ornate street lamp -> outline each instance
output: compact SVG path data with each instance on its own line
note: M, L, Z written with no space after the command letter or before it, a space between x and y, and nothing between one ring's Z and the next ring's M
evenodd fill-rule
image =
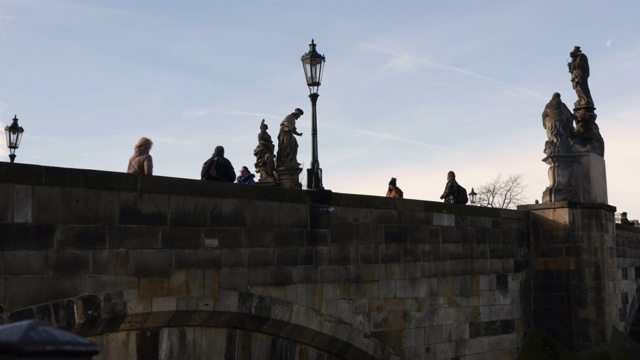
M6 138L7 146L10 151L10 155L9 155L11 163L15 163L14 162L16 156L15 153L16 149L18 149L24 130L22 127L18 125L18 120L17 115L14 115L13 122L10 126L6 126L5 129Z
M473 205L477 204L476 203L476 198L478 194L476 192L475 194L474 188L472 188L470 193L468 194L470 198L470 203Z
M307 189L315 189L313 190L323 189L322 180L322 170L319 165L318 155L317 134L317 124L316 105L319 94L318 89L321 84L325 56L320 54L316 50L316 45L313 39L309 47L309 52L305 53L301 58L307 83L310 93L309 98L311 99L312 109L312 155L311 168L307 169Z

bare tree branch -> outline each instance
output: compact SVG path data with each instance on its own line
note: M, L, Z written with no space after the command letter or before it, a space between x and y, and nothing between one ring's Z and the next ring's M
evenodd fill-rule
M511 174L505 179L503 181L500 173L496 178L479 187L478 194L478 202L479 206L502 208L514 208L518 205L526 203L525 194L526 185L524 185L524 181L523 174Z

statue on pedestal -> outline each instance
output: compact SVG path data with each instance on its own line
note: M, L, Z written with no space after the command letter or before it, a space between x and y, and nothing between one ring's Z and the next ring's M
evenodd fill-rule
M298 143L295 136L302 136L302 133L298 133L296 127L296 121L303 113L302 109L296 108L294 112L286 116L280 124L280 131L278 135L278 144L277 159L278 167L288 166L289 167L299 167L300 165L297 160Z
M547 156L555 154L567 154L572 152L571 143L571 137L574 130L573 124L574 116L565 104L561 100L561 95L556 91L542 113L542 118L543 126L547 132L548 139L545 144L544 152Z
M575 46L573 51L569 52L572 61L567 64L571 75L571 79L573 88L576 92L578 99L574 104L574 112L576 124L575 130L572 137L572 143L574 147L574 151L578 153L593 153L602 157L604 156L604 143L598 127L595 122L597 117L593 101L588 84L588 78L590 74L588 59L586 55L581 51L579 46Z
M607 203L606 174L604 160L604 143L597 124L594 103L590 93L587 80L590 74L587 56L582 53L578 45L570 53L572 61L567 64L571 75L572 86L578 97L572 113L560 99L560 93L554 93L542 114L543 126L546 130L548 139L545 143L544 152L547 156L542 160L549 165L548 175L550 183L543 193L543 202L576 201Z
M588 59L586 55L582 53L579 46L575 46L573 51L570 52L570 56L572 61L567 64L571 74L571 78L573 89L577 92L578 100L574 103L575 107L588 106L594 107L594 105L588 85L589 69Z
M255 166L256 172L260 174L260 178L258 183L271 184L275 184L277 181L276 177L274 173L275 169L275 164L274 145L271 137L267 132L268 126L263 119L260 125L260 132L258 135L258 144L254 151L254 155L256 158Z
M280 125L280 131L278 135L278 147L276 159L276 172L281 186L287 188L295 188L300 189L302 186L299 180L299 175L302 170L300 164L297 160L298 144L295 136L302 136L303 134L298 132L296 126L296 121L304 113L301 109L297 108L293 112L284 118Z

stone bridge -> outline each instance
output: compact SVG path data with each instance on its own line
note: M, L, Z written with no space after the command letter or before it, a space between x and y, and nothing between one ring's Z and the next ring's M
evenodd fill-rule
M614 207L601 204L567 202L526 206L516 211L446 204L425 201L228 184L154 176L149 177L109 172L0 163L0 301L4 323L35 318L89 338L103 346L98 359L171 359L176 358L269 359L515 359L531 329L540 329L573 352L605 345L614 327L635 337L632 327L637 311L640 273L640 230L614 224Z

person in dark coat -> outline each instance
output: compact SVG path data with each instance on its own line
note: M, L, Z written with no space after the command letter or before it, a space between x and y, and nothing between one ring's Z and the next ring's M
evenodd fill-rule
M236 178L236 183L240 184L244 184L251 185L255 184L254 177L255 179L255 175L250 173L249 169L245 166L243 166L240 171L240 175Z
M621 215L621 224L632 226L633 226L633 223L629 220L627 216L627 212L622 212Z
M447 175L447 181L445 189L443 193L439 199L444 199L444 203L455 203L457 198L459 189L458 184L455 178L455 174L453 171L449 171Z
M396 178L392 177L388 185L388 190L386 194L386 197L400 198L403 198L403 191L398 187L397 186L397 182Z
M233 183L235 181L236 177L234 169L230 161L224 157L224 150L223 146L216 146L212 157L203 164L201 172L201 179L211 181L225 181Z

